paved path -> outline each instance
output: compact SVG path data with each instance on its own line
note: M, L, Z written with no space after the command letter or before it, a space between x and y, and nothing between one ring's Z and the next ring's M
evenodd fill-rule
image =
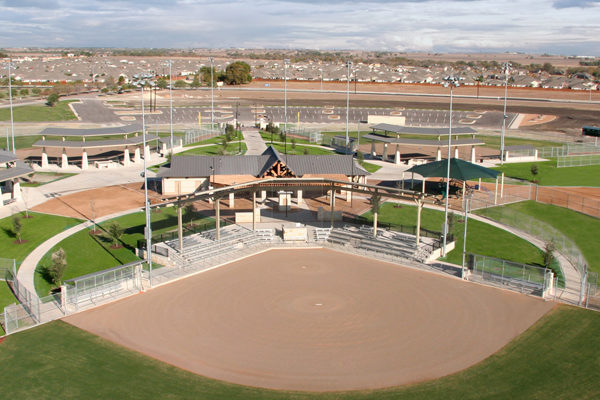
M263 153L267 148L267 147L257 128L243 128L242 132L245 142L247 146L247 150L246 155L259 155Z
M64 231L50 238L41 244L28 255L22 263L17 273L17 277L21 284L35 296L37 297L34 282L35 270L42 257L56 245L63 240L84 229L91 227L93 222L89 220ZM104 216L96 219L97 224L117 217L135 212L140 209L136 209L128 210Z

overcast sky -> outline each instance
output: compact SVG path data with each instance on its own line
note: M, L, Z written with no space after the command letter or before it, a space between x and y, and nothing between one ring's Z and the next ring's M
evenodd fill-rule
M354 49L367 50L455 52L516 51L570 55L600 55L600 0L381 0L377 1L303 0L171 0L0 0L0 47L90 47L227 48L231 47L260 48Z

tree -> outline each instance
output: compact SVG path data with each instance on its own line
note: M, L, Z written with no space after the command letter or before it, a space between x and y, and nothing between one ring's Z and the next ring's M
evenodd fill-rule
M360 163L364 162L364 153L360 151L357 151L357 161Z
M207 66L204 66L200 68L198 72L201 77L202 81L203 82L210 86L211 78L211 67ZM213 86L216 85L217 80L220 74L218 74L214 68L213 66L212 69L212 74Z
M63 276L67 266L66 253L61 247L57 251L52 253L51 258L51 264L47 271L52 281L57 287L60 286Z
M198 74L194 75L194 78L190 86L194 88L197 88L201 86Z
M309 155L310 153L309 149L307 148L309 147L304 147L303 154L305 155Z
M125 77L122 75L120 75L118 79L118 85L123 85L125 82Z
M161 78L157 80L157 87L161 89L166 89L168 87L168 83L167 79L163 78Z
M20 95L24 97L29 95L29 89L25 88L20 90Z
M554 259L553 251L554 251L556 247L553 241L549 241L545 243L544 250L544 265L546 268L550 268L550 266L552 263Z
M251 71L251 67L246 63L242 61L236 61L227 66L225 73L225 83L232 85L238 85L248 83L252 81Z
M33 88L32 91L33 94L37 96L39 96L41 93L42 92L40 88Z
M534 183L537 183L537 178L536 178L539 172L537 164L532 164L530 168L530 171L533 176L534 179L533 180Z
M59 95L56 93L51 93L47 98L47 105L53 107L57 103L59 99Z
M179 88L186 88L188 86L186 82L183 80L177 80L174 85L174 87Z
M119 246L119 242L124 232L123 228L118 224L118 223L114 222L108 226L108 232L112 241L113 245L113 247L117 247Z
M193 220L195 212L195 207L193 203L186 203L184 207L186 219L187 219L189 224L192 225L193 225Z
M291 145L292 149L295 149L296 147L296 140L297 139L293 138L291 140Z
M448 234L453 235L454 235L455 226L456 226L457 217L455 213L454 212L450 212L448 215Z
M21 217L18 213L13 216L12 222L13 228L13 232L17 238L17 241L19 244L22 243L21 236L22 226Z

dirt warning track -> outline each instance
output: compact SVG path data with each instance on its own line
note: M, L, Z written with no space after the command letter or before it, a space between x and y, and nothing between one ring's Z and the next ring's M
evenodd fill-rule
M323 249L303 250L272 250L103 307L68 317L67 322L127 347L177 366L208 377L246 385L277 389L321 391L380 388L433 379L462 370L488 357L530 326L552 307L552 303L513 293L407 268Z

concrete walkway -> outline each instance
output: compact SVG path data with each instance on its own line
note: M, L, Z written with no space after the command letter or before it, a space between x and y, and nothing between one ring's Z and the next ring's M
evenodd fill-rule
M86 229L92 226L93 222L89 220L64 231L50 238L41 244L30 253L23 261L17 273L17 277L21 284L37 298L34 282L35 270L44 255L48 253L52 248L63 240L84 229ZM137 208L104 216L96 219L96 224L115 218L141 210Z
M257 128L243 128L242 133L245 142L247 146L247 150L246 155L259 155L263 153L267 148L267 147Z

